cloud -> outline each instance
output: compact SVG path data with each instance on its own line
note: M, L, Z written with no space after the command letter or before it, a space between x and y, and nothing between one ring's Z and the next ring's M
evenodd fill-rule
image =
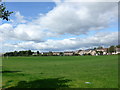
M62 3L56 7L51 11L48 13L43 17L38 19L37 22L45 28L49 29L51 31L56 32L60 34L67 34L65 33L78 35L82 34L85 34L92 30L98 30L108 28L111 23L116 20L117 20L117 3Z
M4 24L0 25L0 41L3 41L7 39L7 37L11 37L11 31L10 33L11 29L13 29L12 26L12 25L5 23L7 24Z
M58 40L50 39L51 37L58 38L59 38L65 35L71 35L76 36L81 35L85 35L87 36L93 30L97 32L98 31L103 30L109 27L115 23L116 25L118 16L117 18L118 13L117 8L117 3L99 3L95 2L87 3L79 3L73 2L71 3L66 0L66 1L58 3L57 4L52 10L45 14L39 15L37 18L30 21L26 21L24 16L19 13L21 12L16 12L15 14L16 20L12 21L17 23L15 26L11 23L7 23L0 25L0 41L8 40L12 40L13 42L17 40L22 41L22 43L10 44L12 43L6 43L2 46L5 48L6 46L8 49L15 50L22 50L26 49L46 51L53 51L68 50L72 50L82 48L86 48L90 47L103 45L107 46L112 45L116 45L117 43L117 32L109 33L110 34L103 32L90 37L82 38L69 38L61 40Z
M22 14L18 11L16 11L14 15L15 17L15 19L11 21L15 24L24 23L28 22L25 20L25 17L21 15Z
M93 30L99 30L104 29L109 27L111 23L116 22L117 18L117 3L69 3L63 2L55 7L54 9L43 15L38 17L37 19L32 20L32 22L26 22L26 21L22 15L18 12L15 13L16 20L13 22L20 23L15 26L14 26L11 24L4 24L0 26L1 32L3 32L7 38L12 39L27 41L43 41L50 37L57 37L61 36L65 34L78 35L80 35L88 33ZM2 28L4 26L7 28Z
M84 38L69 38L61 40L47 40L46 42L42 42L38 43L32 41L28 42L24 42L16 44L4 44L4 47L7 47L12 48L17 50L22 49L26 50L30 49L33 50L48 51L60 51L71 50L75 50L87 48L98 46L104 45L103 46L117 45L118 43L118 32L112 32L108 34L108 32L104 33L97 33L96 35Z
M29 24L22 24L16 25L18 26L14 28L12 24L4 24L0 25L0 34L4 36L1 38L4 38L5 40L9 40L7 39L12 40L16 40L29 41L33 41L40 42L46 40L46 38L55 36L56 34L45 30L41 29L41 26L33 24L31 26L30 22Z

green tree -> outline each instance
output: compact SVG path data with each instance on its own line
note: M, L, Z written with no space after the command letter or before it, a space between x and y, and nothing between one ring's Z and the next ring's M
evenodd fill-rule
M18 56L18 52L16 51L14 51L14 56Z
M98 48L94 47L94 51L95 50Z
M60 52L60 56L64 56L64 53L62 52Z
M104 47L100 46L96 49L104 49L102 48Z
M6 11L6 6L3 4L1 4L0 7L0 18L4 20L7 20L8 22L10 14L14 13L12 12L11 12L7 10Z
M109 53L115 52L115 46L110 46L108 51L111 52Z
M120 45L115 46L118 48L120 48Z
M32 55L34 53L30 50L28 50L28 55Z
M49 51L48 55L50 56L54 56L53 55L52 51Z
M38 56L40 54L38 50L37 53Z

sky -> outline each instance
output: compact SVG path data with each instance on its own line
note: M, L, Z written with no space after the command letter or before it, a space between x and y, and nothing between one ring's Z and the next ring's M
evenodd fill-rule
M116 2L95 2L95 0L90 0L93 2L78 2L73 0L69 0L72 2L68 2L68 0L64 0L60 1L58 2L54 1L50 2L6 2L5 4L8 10L10 11L14 11L14 12L10 17L10 21L6 21L0 20L0 52L7 52L24 50L41 51L41 52L48 51L71 51L75 50L92 48L100 46L107 47L118 44L118 3Z

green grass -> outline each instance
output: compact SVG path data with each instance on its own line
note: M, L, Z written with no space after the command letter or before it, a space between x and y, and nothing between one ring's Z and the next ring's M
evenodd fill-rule
M27 88L58 88L62 87L71 88L118 88L118 57L117 55L113 55L111 56L58 56L38 57L9 57L8 59L6 58L3 59L3 88ZM91 82L90 84L86 84L85 82Z

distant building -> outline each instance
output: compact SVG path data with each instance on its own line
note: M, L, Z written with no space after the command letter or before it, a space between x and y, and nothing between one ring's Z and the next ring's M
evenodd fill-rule
M118 54L115 52L110 53L113 55Z
M83 55L86 53L85 50L81 50L83 51L79 51L78 54Z
M38 55L37 52L35 52L31 55Z
M49 52L42 52L41 55L49 55Z
M78 53L81 55L92 55L92 56L96 55L96 51L94 50L83 50Z
M95 50L92 50L90 53L92 56L97 55Z
M68 52L64 52L65 57L66 56L70 56L74 55L74 52L72 51L66 51Z
M116 48L116 54L120 54L120 48Z
M78 50L73 53L77 54L81 51L83 50Z
M60 54L60 52L52 52L53 55L55 55L59 56Z
M109 49L105 48L101 48L103 49L96 49L96 51L97 51L99 55L107 55L107 50ZM102 52L102 53L101 54L101 52Z

